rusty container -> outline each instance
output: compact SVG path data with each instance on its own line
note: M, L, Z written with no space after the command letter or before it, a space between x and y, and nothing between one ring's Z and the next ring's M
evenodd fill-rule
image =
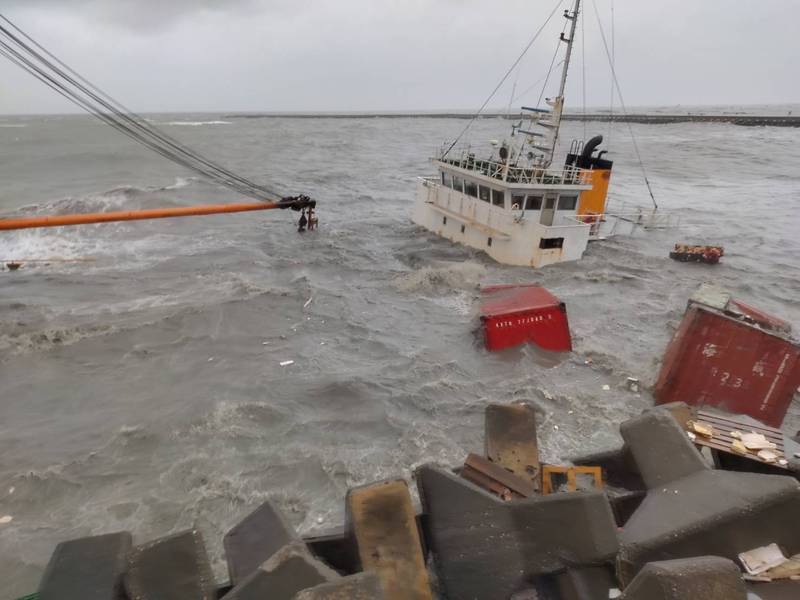
M715 407L736 414L746 414L770 426L779 427L800 384L800 345L790 337L791 328L787 323L731 298L728 293L705 284L690 300L682 322L667 349L653 394L658 404L680 401L696 406Z

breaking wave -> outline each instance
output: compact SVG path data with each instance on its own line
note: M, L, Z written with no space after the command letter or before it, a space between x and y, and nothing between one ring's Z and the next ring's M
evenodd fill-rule
M395 278L393 284L398 290L409 293L415 292L428 293L445 291L463 291L477 289L481 279L487 272L483 265L473 262L463 262L461 263L441 263L436 266L426 266L409 273L406 273Z

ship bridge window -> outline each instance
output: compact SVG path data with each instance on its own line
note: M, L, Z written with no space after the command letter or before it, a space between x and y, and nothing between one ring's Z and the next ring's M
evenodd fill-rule
M542 196L528 195L526 199L525 210L537 211L541 209L542 205Z
M542 238L539 245L540 249L557 249L563 247L564 239L563 237L559 237L555 238Z
M491 189L483 185L479 185L479 198L483 201L487 202L491 202Z
M454 190L458 191L463 193L463 180L457 176L453 176L452 179L452 186Z
M505 195L503 191L493 189L491 190L492 196L492 204L501 208L505 208Z
M478 187L475 183L465 179L464 184L464 193L474 197L478 197Z
M442 185L446 187L452 187L452 179L450 175L447 173L443 172L441 173L442 181Z
M558 210L575 210L577 203L577 196L560 196L558 204Z

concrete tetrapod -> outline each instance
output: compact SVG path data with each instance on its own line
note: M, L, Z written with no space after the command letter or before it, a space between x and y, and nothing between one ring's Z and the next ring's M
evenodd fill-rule
M216 589L210 565L201 534L195 530L189 530L180 533L158 539L137 547L128 556L128 571L125 577L125 587L130 600L210 600L216 597Z
M223 540L231 583L235 586L254 571L276 552L287 544L297 539L295 531L286 521L278 508L269 500L262 504L229 531Z
M790 555L800 552L800 520L795 517L800 511L800 486L795 479L782 476L718 471L710 469L671 414L655 409L622 424L621 433L631 451L648 490L645 499L629 519L620 535L620 552L618 558L618 576L623 586L627 586L646 563L671 559L698 556L719 556L734 560L739 553L775 542Z
M598 491L563 493L506 502L473 484L438 466L424 465L416 470L415 474L424 510L428 515L427 527L429 544L441 585L449 598L468 598L472 600L493 600L510 597L515 593L529 588L534 578L540 575L557 573L571 567L598 566L613 560L618 548L614 519L607 498Z
M403 480L387 480L349 490L346 498L347 518L347 529L354 539L361 569L374 571L378 577L387 600L433 600L415 514L407 483Z
M298 592L326 582L334 581L340 578L338 574L311 555L305 544L298 542L291 542L275 553L264 563L224 596L225 600L292 600Z
M712 556L690 558L648 563L637 575L626 589L622 597L623 600L747 600L747 593L739 568L730 560Z
M342 578L336 581L319 585L300 592L295 596L294 600L384 600L385 598L379 579L374 572L365 572Z
M55 549L40 583L38 594L39 600L118 600L124 598L122 579L127 567L126 562L132 543L131 535L127 532L122 532L77 539L59 543Z

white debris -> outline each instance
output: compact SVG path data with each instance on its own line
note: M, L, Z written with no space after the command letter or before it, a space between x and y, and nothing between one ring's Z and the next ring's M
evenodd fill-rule
M608 599L613 600L621 597L622 593L619 589L615 588L611 588L610 590L609 588L609 594Z
M772 544L741 553L737 556L747 572L752 575L757 575L766 571L787 561L787 559L776 544Z
M208 362L212 362L214 361L214 357L210 357L209 359L208 357Z
M316 520L317 524L321 524L325 522L324 521L323 517L320 516L319 518L318 516Z
M263 343L262 341L262 346L266 346L269 345L270 342L268 341L264 341Z
M8 494L10 495L14 493L15 491L15 487L13 486L9 488Z
M750 450L763 450L761 449L773 450L777 448L776 444L768 441L764 435L759 433L751 432L749 433L742 434L741 439L742 443Z
M609 391L611 389L610 386L611 385L605 384L602 387L603 391Z
M696 434L695 434L692 432L687 432L687 436L688 436L690 440L695 441L696 439Z
M282 361L279 363L281 367L285 367L294 364L294 360L285 360L287 361Z
M10 523L13 519L13 517L9 515L5 515L5 516L0 517L0 525L4 525Z
M308 307L312 302L313 300L313 296L307 300L303 306L304 309Z
M766 462L770 463L774 462L778 459L778 455L772 451L767 449L763 449L758 452L757 456Z
M555 431L558 431L559 429L558 425L554 425L553 427Z
M636 393L640 392L640 381L636 378L628 377L626 381L626 385L629 391Z

